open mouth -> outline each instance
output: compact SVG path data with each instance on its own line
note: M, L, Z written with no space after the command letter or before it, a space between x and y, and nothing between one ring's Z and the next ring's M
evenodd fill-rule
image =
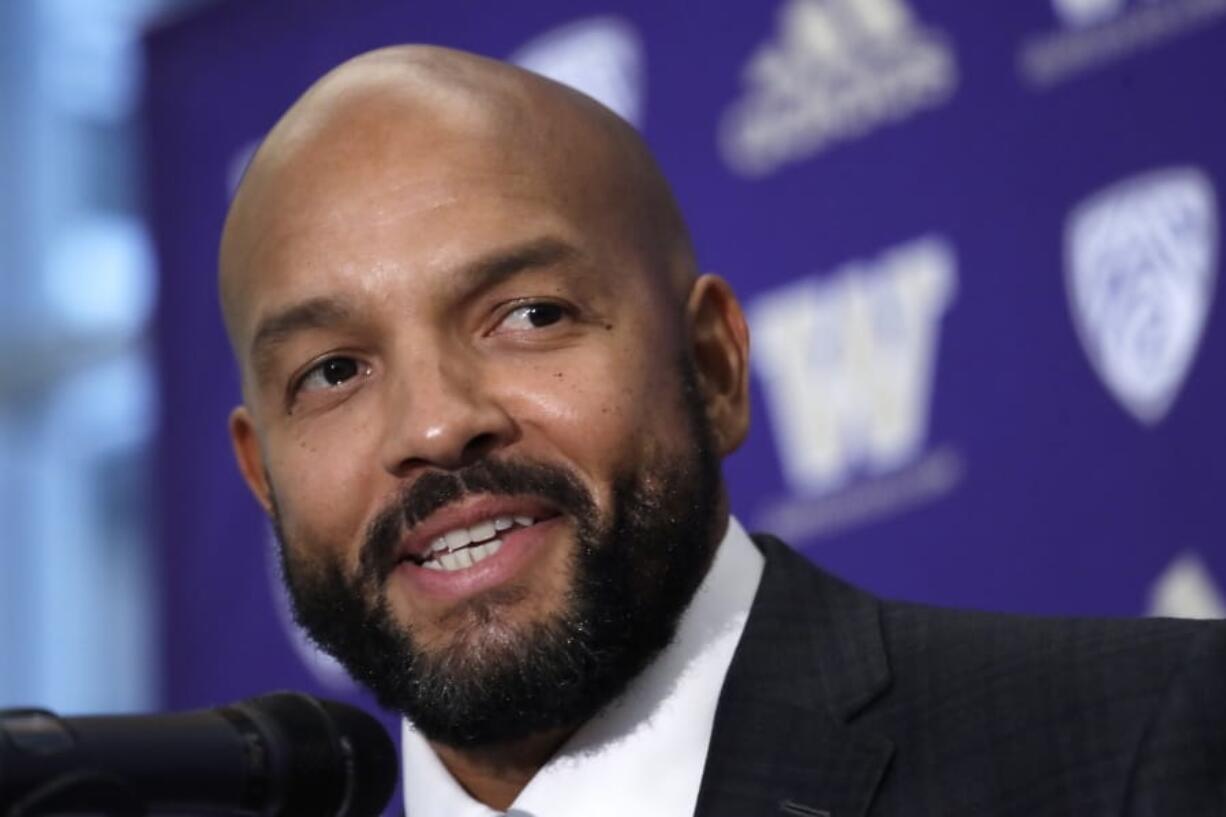
M502 536L518 528L531 527L537 520L529 516L495 516L466 527L458 527L434 538L426 551L419 555L408 555L403 558L426 569L447 572L464 570L492 556L500 550L503 545Z

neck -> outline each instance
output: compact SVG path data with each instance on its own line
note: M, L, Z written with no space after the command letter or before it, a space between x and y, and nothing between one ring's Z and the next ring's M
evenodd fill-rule
M516 741L489 747L459 749L435 743L430 744L445 767L472 797L497 811L506 811L539 770L574 732L575 726L531 736Z

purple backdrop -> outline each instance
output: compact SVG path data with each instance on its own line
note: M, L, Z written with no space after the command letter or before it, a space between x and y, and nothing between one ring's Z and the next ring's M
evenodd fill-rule
M509 58L569 81L607 101L639 127L657 154L691 222L703 265L730 278L749 310L754 336L754 428L747 446L726 463L735 509L749 527L775 530L828 568L884 594L961 606L1081 614L1225 614L1226 321L1218 289L1217 211L1226 181L1226 0L1067 0L971 4L949 0L788 0L704 5L642 0L610 6L584 0L501 6L447 2L335 2L222 4L154 31L148 39L153 208L162 274L158 334L163 404L160 471L167 706L198 706L285 686L352 698L348 683L295 638L278 596L268 528L233 466L224 424L239 395L215 297L215 248L230 189L253 145L309 82L350 55L390 43L425 40Z

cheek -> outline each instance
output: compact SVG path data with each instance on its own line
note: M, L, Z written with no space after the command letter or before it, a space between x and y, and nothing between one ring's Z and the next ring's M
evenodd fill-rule
M673 437L680 414L675 410L679 386L672 366L635 351L613 347L605 354L555 360L552 366L533 367L530 371L520 371L508 386L514 413L528 441L542 440L596 481L602 483L631 464L642 461Z
M374 488L370 483L369 455L362 455L363 446L353 432L329 435L314 426L309 434L287 434L277 448L277 454L269 459L269 472L286 536L294 547L303 550L308 557L340 557L348 570L356 566L357 553Z

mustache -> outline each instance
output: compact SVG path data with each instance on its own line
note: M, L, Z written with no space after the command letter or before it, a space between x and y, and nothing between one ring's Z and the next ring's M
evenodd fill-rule
M396 567L399 544L404 532L440 509L459 500L478 495L527 496L546 500L561 512L579 519L590 519L595 517L595 502L590 493L574 473L566 467L523 459L507 460L484 459L455 471L428 471L404 487L398 496L376 515L367 528L359 560L359 580L377 586L382 584Z

